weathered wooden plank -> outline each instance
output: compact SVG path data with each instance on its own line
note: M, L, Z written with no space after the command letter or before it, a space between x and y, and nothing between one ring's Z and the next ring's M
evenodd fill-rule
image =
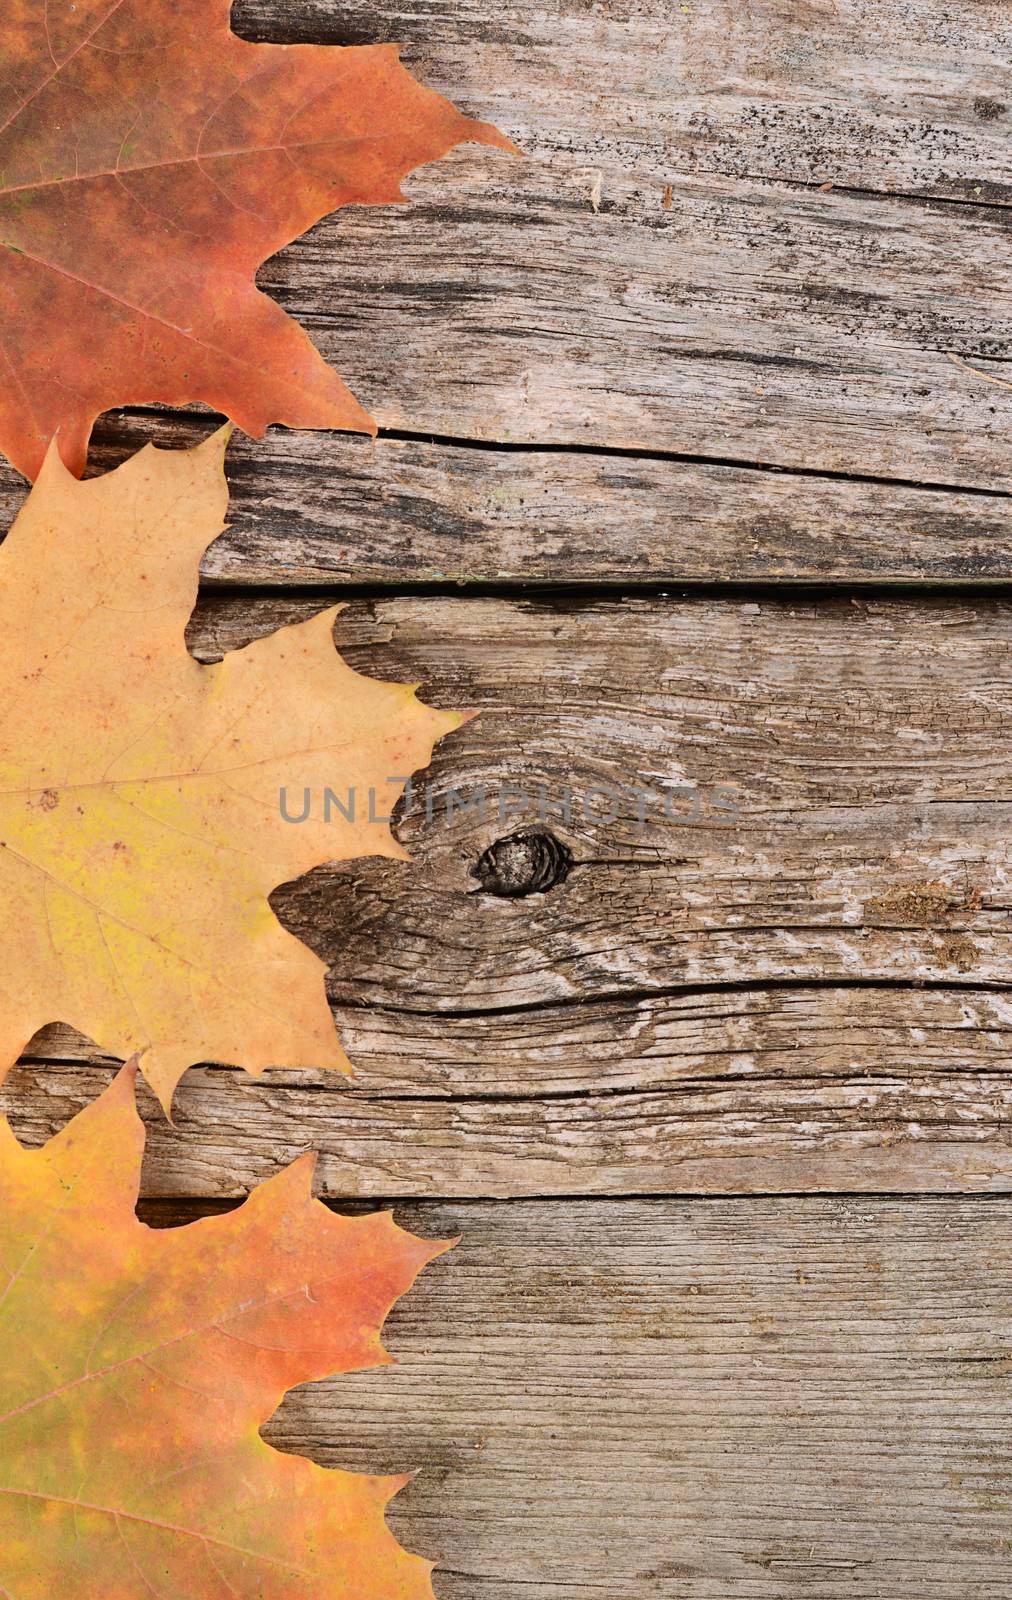
M516 133L530 153L523 162L465 151L410 180L410 208L346 209L265 267L262 281L305 325L385 426L466 439L611 446L968 487L1007 487L1012 390L987 379L1009 377L1008 210L995 206L918 202L824 186L863 178L831 154L865 146L879 184L894 147L914 152L900 186L954 189L971 202L996 196L1007 179L1007 113L998 74L1007 75L1007 29L975 8L932 5L922 23L896 0L895 50L880 82L867 83L867 23L883 36L881 8L867 0L848 18L768 5L696 7L672 17L666 4L585 6L576 0L502 12L482 5L407 5L369 20L376 32L413 30L439 58L429 74ZM337 38L350 24L347 10L299 6L269 13L281 29ZM798 188L795 149L818 186ZM967 357L983 378L949 361L949 351ZM721 154L713 171L704 155L714 137ZM249 26L264 26L264 7L245 14Z
M464 1235L457 1251L430 1267L394 1313L386 1338L397 1363L385 1370L305 1388L290 1398L266 1431L274 1443L356 1471L424 1469L393 1506L390 1521L401 1540L441 1561L435 1587L444 1600L591 1600L780 1600L805 1594L824 1600L980 1600L1007 1592L1011 1486L1012 1230L1007 1202L851 1202L793 1198L782 1200L399 1206L398 1219L427 1236Z
M624 172L610 175L595 212L566 155L548 163L464 155L411 179L411 207L341 212L265 267L261 281L304 325L384 426L454 437L646 449L961 486L1007 487L1012 392L951 363L946 352L956 351L993 376L1006 373L1012 310L1008 279L1008 211L793 189L754 180L672 174L669 210L658 188Z
M219 585L370 584L406 587L418 583L566 585L748 582L991 583L1012 577L1012 498L815 477L713 464L555 452L495 449L276 431L257 443L238 433L230 451L231 529L212 547L202 567L206 578ZM211 425L206 418L144 414L110 417L99 430L92 466L105 470L150 439L166 448L198 442ZM24 484L0 464L0 527L8 527L24 497Z
M410 600L355 604L337 624L349 661L379 676L419 681L438 703L474 706L484 713L444 747L403 822L402 837L418 856L413 871L390 863L318 872L278 899L291 924L341 967L333 990L340 1001L459 1011L732 982L865 979L1006 984L1010 979L1008 782L1012 758L1012 608L1006 603L660 601L556 605L533 602ZM478 892L472 869L490 841L546 817L575 854L576 868L551 894L507 901ZM252 603L210 598L193 623L197 651L219 653L263 627L307 614L318 602L272 598Z
M465 152L411 180L408 211L346 211L266 267L262 280L303 322L386 426L467 438L609 445L955 485L1007 487L1012 392L951 364L946 352L959 352L993 377L1009 376L1008 217L999 207L913 203L822 184L938 189L973 202L1007 195L1008 26L977 7L931 5L914 19L898 0L891 21L869 0L854 8L706 5L672 13L668 4L545 4L492 10L482 1L383 7L365 23L348 8L295 3L280 10L252 1L240 20L255 31L335 39L400 33L421 44L425 74L516 134L531 156L525 163ZM867 30L882 44L869 82Z
M1012 609L1007 602L861 601L731 603L700 599L549 604L431 599L355 603L337 623L347 658L365 672L419 682L436 703L477 707L483 714L441 749L426 785L418 787L400 831L417 865L380 863L321 870L275 898L284 919L333 963L335 1000L448 1014L735 983L866 980L1007 985L1012 977L1009 917ZM570 876L549 894L509 900L482 893L472 871L490 842L545 817L576 857ZM318 600L208 598L192 624L197 651L218 654L265 628L309 614ZM302 800L301 775L293 769L290 788Z
M594 169L625 165L662 184L673 172L702 171L1004 202L1009 198L1009 103L1012 99L1012 29L1003 7L941 0L853 0L846 6L778 0L711 0L673 7L668 0L513 0L380 0L365 10L352 0L236 0L236 29L255 39L364 43L398 39L427 82L505 124L539 155L567 148Z
M331 993L363 1076L361 1093L322 1091L309 1079L229 1086L212 1072L192 1080L200 1150L157 1158L157 1192L232 1193L277 1150L322 1146L328 1192L583 1193L620 1178L628 1190L764 1188L1006 1188L1009 1177L1006 1094L1012 942L1009 916L1012 604L921 601L732 603L702 598L572 605L406 599L353 604L337 624L346 655L363 671L422 682L436 702L478 706L484 713L439 749L429 789L419 788L398 828L416 863L364 862L321 870L274 896L280 916L332 964ZM489 845L543 811L574 857L570 872L548 892L503 899L472 875ZM192 624L195 648L206 658L320 605L310 598L210 596ZM30 1072L19 1104L39 1137L91 1091L75 1068L58 1080ZM702 795L697 823L685 794L665 817L664 799L691 785ZM484 785L488 810L461 809ZM560 818L566 788L575 797L568 825ZM207 1127L229 1130L207 1144Z
M619 447L963 487L1008 488L1009 369L1008 208L975 203L1007 192L1008 26L976 7L931 5L913 21L903 0L882 7L867 0L855 8L703 5L673 14L658 0L631 9L621 0L499 7L413 2L371 15L367 29L425 40L427 74L518 134L530 154L522 161L465 151L411 179L411 207L346 209L265 267L262 283L301 320L386 426L465 439ZM238 19L249 27L335 39L364 24L345 7L256 3ZM955 205L859 193L842 183L942 189L972 203ZM886 61L869 83L866 31L872 19ZM948 352L961 353L983 376L951 363Z
M149 1142L143 1189L147 1197L236 1197L308 1148L319 1153L318 1190L327 1196L490 1196L831 1191L1007 1192L1012 1186L1012 998L974 990L801 989L687 995L461 1019L345 1008L336 1017L359 1074L353 1088L323 1074L275 1072L256 1082L242 1073L210 1068L190 1071L177 1095L173 1129L146 1095ZM46 1030L0 1092L0 1103L25 1143L40 1145L104 1087L116 1069L68 1030Z

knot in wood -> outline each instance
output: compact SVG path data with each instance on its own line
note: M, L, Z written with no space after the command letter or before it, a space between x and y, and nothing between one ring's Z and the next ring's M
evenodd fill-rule
M519 898L538 893L545 893L566 880L573 864L573 857L570 849L548 829L535 827L523 829L492 844L483 853L471 871L485 892L501 897Z

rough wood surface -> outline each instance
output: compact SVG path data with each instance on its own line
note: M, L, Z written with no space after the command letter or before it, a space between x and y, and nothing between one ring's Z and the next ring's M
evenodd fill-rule
M284 919L334 964L333 993L338 1002L455 1013L688 989L716 983L865 980L1006 985L1012 977L1009 915L1012 607L1005 601L734 602L703 599L575 602L568 609L535 601L397 600L353 604L337 624L351 664L378 676L417 681L437 704L476 707L483 713L443 747L402 822L401 837L417 857L413 868L386 863L323 869L275 897ZM574 852L575 868L550 894L505 900L482 892L471 871L490 842L541 815ZM309 613L319 600L214 598L200 607L192 635L198 652L219 654L263 628Z
M377 0L366 9L355 0L235 0L234 26L251 38L351 43L403 40L411 64L435 87L499 118L540 156L566 148L596 168L624 166L662 184L673 172L696 171L1008 203L1011 198L1008 149L1012 72L1012 26L1007 9L995 0L916 0L848 0L846 6L820 0L594 0Z
M171 1128L150 1105L143 1213L166 1224L239 1194L311 1145L328 1197L432 1196L398 1207L406 1226L464 1242L425 1274L390 1322L395 1368L299 1390L267 1428L273 1442L360 1471L423 1469L390 1515L405 1544L439 1558L442 1600L990 1600L1007 1592L1012 1532L1012 1216L1000 1193L1012 1190L1012 605L996 600L601 599L592 585L1008 582L1010 564L1008 220L1012 34L1006 9L962 0L804 0L378 0L238 0L235 25L250 37L350 42L401 37L425 79L516 135L528 154L515 163L466 152L410 181L411 209L344 212L266 266L261 278L398 437L379 443L286 433L233 447L234 527L204 562L211 585L189 634L205 660L322 603L284 588L584 585L579 599L355 602L337 629L352 663L486 713L446 746L398 825L417 862L326 868L275 895L280 916L332 963L331 999L361 1077L348 1089L306 1073L250 1078L212 1066L188 1074ZM37 1144L91 1097L114 1067L58 1027L39 1038L0 1096L20 1135ZM547 893L499 898L471 874L490 846L541 810L574 859ZM100 468L149 435L177 444L207 421L150 414L109 420L94 455ZM448 791L485 785L491 814L444 816ZM559 814L602 784L620 791L616 815ZM664 797L689 784L704 793L697 821L684 795L665 819ZM0 511L6 526L24 489L2 473ZM946 1198L882 1200L874 1191L940 1191ZM799 1195L814 1189L867 1191L846 1201ZM634 787L657 795L641 823Z
M505 0L237 0L235 24L247 37L361 42L400 37L425 80L514 133L527 155L515 163L467 151L411 180L409 210L347 211L268 264L261 277L398 437L380 443L287 433L233 446L234 527L206 559L207 593L189 635L205 660L323 602L284 588L584 585L582 598L357 601L339 622L339 641L362 671L423 682L431 699L485 712L445 747L397 826L416 864L356 863L277 891L278 914L330 961L334 1013L361 1072L353 1089L304 1073L250 1078L211 1065L188 1074L170 1128L149 1103L143 1214L168 1224L240 1194L307 1146L321 1150L320 1191L331 1197L429 1196L398 1210L419 1233L465 1240L424 1275L389 1327L396 1368L298 1391L267 1429L274 1442L361 1471L423 1469L390 1518L407 1545L440 1558L440 1600L990 1600L1007 1592L1012 1530L1010 1251L1012 1004L1012 605L995 600L612 599L592 585L1008 582L1010 565L1009 13L997 4L909 0ZM57 1027L39 1038L0 1096L22 1138L40 1143L114 1071L88 1043ZM541 811L574 860L547 892L508 899L472 875L493 844ZM207 420L149 413L107 421L94 454L101 468L149 435L180 444ZM621 791L615 816L559 813L603 783ZM802 1198L812 1190L942 1192L945 1199ZM704 792L697 821L657 809L686 784ZM491 814L444 816L451 787L471 799L485 785ZM24 495L12 473L0 473L4 525ZM641 822L634 786L657 795Z
M1007 582L1012 574L1012 497L997 493L961 493L727 465L568 451L514 450L383 438L378 443L342 435L274 431L262 442L237 435L229 451L230 529L209 551L202 568L207 581L227 586L358 585L620 585L625 588L685 581L700 583L843 582L925 584ZM208 419L145 413L106 419L98 434L92 466L103 471L150 440L166 448L196 443L213 426ZM25 485L0 462L0 528L8 527L24 499Z
M702 599L579 604L405 599L353 604L337 623L345 653L362 671L423 682L437 703L479 706L484 713L439 750L429 790L417 792L399 827L415 863L364 862L319 871L274 897L283 920L332 963L331 993L364 1079L356 1092L279 1074L261 1088L211 1072L194 1076L179 1105L183 1121L221 1134L177 1157L158 1135L150 1169L151 1192L236 1193L282 1149L323 1148L328 1193L495 1193L832 1188L1008 1188L1008 1040L1012 979L1009 800L1012 607L1005 601L732 602ZM481 888L472 871L488 845L542 810L573 856L572 870L548 892L507 899ZM208 596L192 625L193 648L206 659L319 605L319 599ZM53 1076L28 1071L15 1080L15 1111L42 1132L91 1092L78 1067ZM684 796L666 820L662 794L689 784L704 794L698 825ZM490 810L445 812L450 789L470 802L484 785ZM740 809L731 826L712 800L723 785ZM534 798L500 821L513 785ZM620 792L615 819L593 790L602 784ZM641 825L631 786L651 792ZM576 798L568 827L559 814L567 786ZM58 1036L43 1053L75 1054ZM302 803L301 775L292 772L293 805Z
M490 840L537 818L537 804L505 822L466 815L448 825L442 803L428 824L420 797L404 819L418 865L405 872L385 864L319 873L277 900L287 920L333 963L332 994L344 1008L365 1008L358 1035L398 1014L397 1047L418 1082L417 1013L442 1025L441 1041L465 1041L465 1061L501 1012L570 1069L587 1047L567 1032L588 1004L606 1006L639 1060L657 1045L639 1002L706 986L873 981L906 985L909 1054L891 1088L863 1089L852 1035L836 1055L845 1080L738 1097L725 1086L672 1086L611 1105L607 1098L519 1108L506 1101L433 1117L429 1104L403 1117L404 1149L386 1180L513 1191L593 1187L594 1161L622 1153L629 1188L1005 1186L1002 1069L922 1091L922 1056L910 985L1004 989L1011 980L1007 772L1011 608L1006 604L586 603L567 612L537 603L394 601L353 607L339 626L350 656L363 670L424 681L439 702L477 705L486 712L442 749L431 792L544 788L553 813L567 786L586 797L596 785L729 785L738 793L740 817L731 827L644 826L627 799L615 821L552 823L578 864L550 894L510 901L479 892L470 873ZM202 648L218 651L243 637L252 613L236 602L209 603L197 624ZM858 995L826 999L820 1018L861 1015ZM990 997L969 993L964 1026ZM290 613L290 602L263 602L273 620ZM436 1045L441 1064L462 1045ZM948 1058L960 1076L961 1040Z
M396 1366L298 1391L266 1430L273 1442L358 1471L424 1469L392 1508L391 1523L407 1545L440 1559L435 1588L443 1600L592 1600L910 1600L991 1600L1008 1592L1012 1489L1012 1221L1006 1201L776 1200L399 1205L399 1220L430 1237L464 1236L456 1251L429 1268L395 1313L387 1333Z
M1012 1190L1012 997L976 990L786 988L594 1003L461 1019L341 1007L336 1018L357 1066L357 1083L349 1088L322 1074L274 1072L257 1082L240 1072L208 1068L190 1071L177 1094L171 1129L150 1096L143 1101L150 1134L142 1187L147 1197L234 1197L307 1149L319 1152L319 1192L329 1196L492 1196L830 1191L981 1192ZM102 1089L116 1069L68 1030L46 1030L0 1092L0 1103L25 1143L40 1145Z
M549 163L464 155L411 179L411 207L341 212L264 269L261 282L306 328L383 425L444 436L656 450L960 486L1007 487L1012 394L947 359L954 350L989 374L1005 372L1011 326L1007 210L801 190L752 180L671 173L671 210L663 209L664 185L623 173L611 175L595 213L589 192L598 180L575 179L570 151Z
M360 7L259 2L238 15L239 26L288 38L402 37L420 45L424 75L516 135L529 153L523 161L466 151L410 180L411 207L347 209L267 265L261 280L304 324L385 426L464 439L618 447L966 487L1007 488L1012 391L986 379L1009 374L1008 209L988 202L1007 196L1009 22L992 6L861 6L704 5L545 3L501 6L410 0L363 15ZM968 203L915 200L863 188L941 191ZM965 356L985 377L950 362L948 351Z

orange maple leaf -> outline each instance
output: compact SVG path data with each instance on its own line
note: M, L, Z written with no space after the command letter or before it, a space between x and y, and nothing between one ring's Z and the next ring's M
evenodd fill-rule
M255 1191L238 1210L179 1228L152 1230L134 1216L144 1139L130 1069L40 1151L22 1150L5 1120L0 1127L0 1594L33 1600L328 1600L431 1600L430 1563L403 1550L384 1524L384 1507L406 1480L327 1470L269 1447L258 1434L288 1389L304 1382L390 1362L379 1337L387 1313L425 1264L451 1246L418 1239L396 1227L389 1212L348 1219L311 1198L312 1157L305 1157Z
M329 860L378 855L406 859L386 822L408 776L429 761L434 743L464 719L420 704L413 686L369 680L345 666L332 645L333 607L231 653L215 666L199 665L185 648L184 631L196 596L200 555L222 529L228 497L222 466L226 429L193 451L159 451L149 446L106 477L79 482L51 448L40 479L0 551L0 1078L40 1026L58 1020L73 1025L115 1056L141 1055L141 1069L167 1107L181 1073L195 1061L214 1059L258 1071L269 1065L348 1069L326 1000L323 962L279 925L266 898L274 888ZM305 789L310 790L310 816L296 826ZM283 813L280 792L290 786L295 798ZM329 787L338 804L329 810L322 802Z
M230 31L228 0L8 0L0 27L0 375L0 447L21 470L33 478L55 433L70 469L82 472L93 421L106 408L136 402L206 402L258 437L268 424L375 431L373 423L296 323L253 285L262 262L324 215L346 204L401 201L400 180L465 139L514 148L495 128L466 118L400 67L397 47L272 46L243 42Z

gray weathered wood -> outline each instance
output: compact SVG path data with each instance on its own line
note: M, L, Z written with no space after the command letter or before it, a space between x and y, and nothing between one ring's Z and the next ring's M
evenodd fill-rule
M425 43L424 75L519 136L526 160L466 150L409 180L410 207L346 209L265 267L261 281L306 327L385 426L464 439L622 447L956 486L1007 489L1012 392L985 379L1010 373L1007 210L974 202L1002 197L1007 186L1007 25L976 7L874 5L786 14L780 4L700 6L554 4L407 4L372 15L301 3L248 9L240 25L322 38L404 32ZM850 184L956 193L967 205L918 201L839 187ZM950 362L950 350L968 358L984 378ZM873 25L876 67L869 82L867 41Z
M1012 391L989 383L947 359L956 350L986 372L1005 372L1012 324L1006 211L801 190L751 180L674 173L670 211L655 186L623 171L610 175L596 213L566 151L548 163L464 154L410 180L411 207L341 212L264 268L261 282L305 327L383 425L417 432L517 442L619 446L963 486L1007 487Z
M976 6L862 4L787 16L775 0L740 7L538 1L504 8L479 0L408 0L369 13L327 0L250 0L235 11L240 30L280 38L405 38L423 75L518 134L530 155L519 163L467 150L411 179L411 207L344 211L266 267L262 281L299 315L387 425L468 439L617 447L741 461L742 470L666 462L606 463L565 456L496 457L411 444L402 455L327 440L304 490L276 488L273 508L212 556L207 571L218 578L234 549L255 581L307 581L352 566L357 581L400 582L411 548L411 578L561 581L813 577L992 579L1009 573L1005 506L948 494L933 502L900 488L783 481L748 469L752 463L1006 490L1012 391L986 380L1009 374L1006 214L979 202L1006 196L1010 92L1007 24ZM854 187L959 195L960 206L854 193ZM608 539L617 525L628 532L627 567ZM273 521L284 510L290 533L280 550ZM275 466L290 444L283 438L257 471ZM312 458L313 441L291 445L292 459ZM870 78L866 44L872 26L878 44ZM950 362L959 351L984 377Z
M453 1013L735 983L866 980L1006 985L1012 977L1009 917L1012 606L1004 603L698 600L589 601L564 609L534 601L396 600L352 605L337 624L349 661L373 675L419 682L436 704L477 707L483 715L443 745L400 830L417 864L371 863L321 870L275 898L285 920L335 965L334 996L338 1001ZM577 858L570 877L549 895L506 901L481 893L470 871L488 843L543 814ZM217 655L260 631L311 612L319 600L207 598L192 626L197 652ZM701 791L700 820L691 826L692 800L674 796L685 785ZM594 791L602 783L618 791L615 818ZM485 790L488 811L461 810ZM569 824L561 818L567 788L575 797ZM718 808L730 789L738 820ZM642 824L634 787L649 791ZM532 797L513 805L510 785Z
M508 450L275 430L262 442L237 434L229 452L230 530L211 547L203 567L205 578L219 585L368 584L408 587L415 584L566 585L748 582L991 583L1012 577L1012 497L936 491L885 483L858 482L712 464L563 452ZM194 444L214 425L207 418L146 414L105 419L92 454L93 467L104 470L150 440L164 447ZM25 485L0 464L0 527L8 527L24 498Z
M143 1098L150 1133L143 1188L146 1197L239 1196L307 1148L319 1152L318 1189L327 1196L490 1196L818 1191L981 1192L1012 1189L1012 997L972 990L786 988L609 1002L461 1019L342 1007L336 1019L358 1070L353 1087L324 1074L273 1072L257 1082L239 1071L191 1070L177 1093L171 1129L149 1095ZM115 1069L68 1029L42 1035L0 1094L21 1139L42 1144L106 1085Z
M362 20L357 10L302 1L282 8L250 3L239 24L280 37L407 36L419 47L424 75L516 134L531 159L515 163L465 152L411 180L407 212L344 212L268 267L262 281L299 315L384 424L466 437L620 445L953 484L1007 486L1012 394L951 365L945 353L954 349L998 375L1008 354L1007 237L1001 214L973 205L932 207L846 192L798 192L797 182L953 193L970 202L1008 196L1008 26L975 7L860 6L785 13L779 4L701 6L544 4L397 4ZM868 69L868 37L876 38L874 73Z
M351 1090L306 1073L249 1078L209 1066L187 1076L173 1130L144 1102L150 1128L143 1213L167 1223L238 1194L307 1146L320 1148L320 1191L334 1197L558 1194L568 1200L405 1204L403 1222L465 1243L428 1271L390 1323L397 1368L297 1391L266 1430L276 1443L360 1471L425 1468L391 1512L402 1540L440 1559L444 1600L794 1600L990 1600L1008 1588L1012 1259L1007 1201L960 1198L960 1191L1010 1189L1010 655L1012 608L1003 603L607 602L593 596L571 605L395 600L349 610L338 628L354 664L487 713L438 753L430 790L546 786L551 808L564 787L732 785L741 812L732 828L708 801L699 825L638 820L628 792L615 819L553 820L576 865L549 894L511 901L482 892L470 872L489 843L538 811L429 821L418 797L399 826L417 865L362 863L320 872L275 896L280 915L331 961L334 1011L361 1073ZM991 582L1009 578L1008 426L1012 310L1006 289L1010 27L995 5L859 0L847 5L641 0L383 0L367 12L342 0L239 0L236 25L259 38L403 39L427 80L519 136L528 158L514 164L467 152L411 181L411 210L344 213L268 265L262 276L389 427L446 439L363 442L278 434L257 449L237 441L235 527L207 558L205 577L226 586L726 582ZM50 1029L1 1095L23 1137L40 1142L112 1074L88 1043ZM190 631L204 659L320 602L208 596ZM148 417L107 425L97 465L150 431L180 441L195 421ZM938 1200L755 1198L812 1188L948 1191ZM571 1197L752 1190L749 1201ZM0 511L11 513L23 491L4 475Z
M809 1594L829 1600L991 1600L1008 1589L1012 1415L1012 1218L1006 1201L783 1200L400 1206L398 1219L427 1237L464 1236L456 1251L430 1267L393 1315L386 1338L397 1365L297 1391L266 1430L273 1443L352 1470L422 1471L391 1509L391 1526L408 1546L440 1560L435 1589L444 1600L592 1600L781 1600Z
M665 0L506 0L381 0L364 10L355 0L236 0L233 25L250 38L341 43L405 42L408 59L432 86L506 125L539 155L567 148L593 168L626 166L661 185L676 172L700 171L1007 203L1009 199L1009 124L1012 95L1012 27L1001 5L939 0L851 0L845 5L758 0L708 0L684 5Z
M347 656L360 670L424 683L435 702L478 706L484 713L439 749L429 791L419 790L399 828L415 863L357 862L320 870L274 896L281 918L332 963L331 996L363 1076L361 1093L277 1075L262 1089L208 1072L193 1078L190 1127L229 1130L177 1158L157 1140L154 1192L234 1193L277 1152L321 1146L328 1192L582 1193L620 1183L623 1189L1007 1188L1007 1029L1012 981L1009 803L1012 607L1006 602L733 603L703 598L575 605L408 599L353 604L337 623ZM500 822L495 803L513 783L558 810L565 785L584 799L601 783L622 791L618 817L551 819L576 860L568 877L548 893L507 900L481 890L471 871L490 841L538 815L538 799ZM192 626L194 647L205 659L320 605L319 599L207 596ZM666 821L654 800L641 826L628 790L638 782L655 794L672 785L733 789L740 815L727 827L708 798L698 826ZM30 1071L14 1101L40 1136L90 1092L76 1067L56 1079ZM444 812L451 786L467 801L486 785L490 814Z

